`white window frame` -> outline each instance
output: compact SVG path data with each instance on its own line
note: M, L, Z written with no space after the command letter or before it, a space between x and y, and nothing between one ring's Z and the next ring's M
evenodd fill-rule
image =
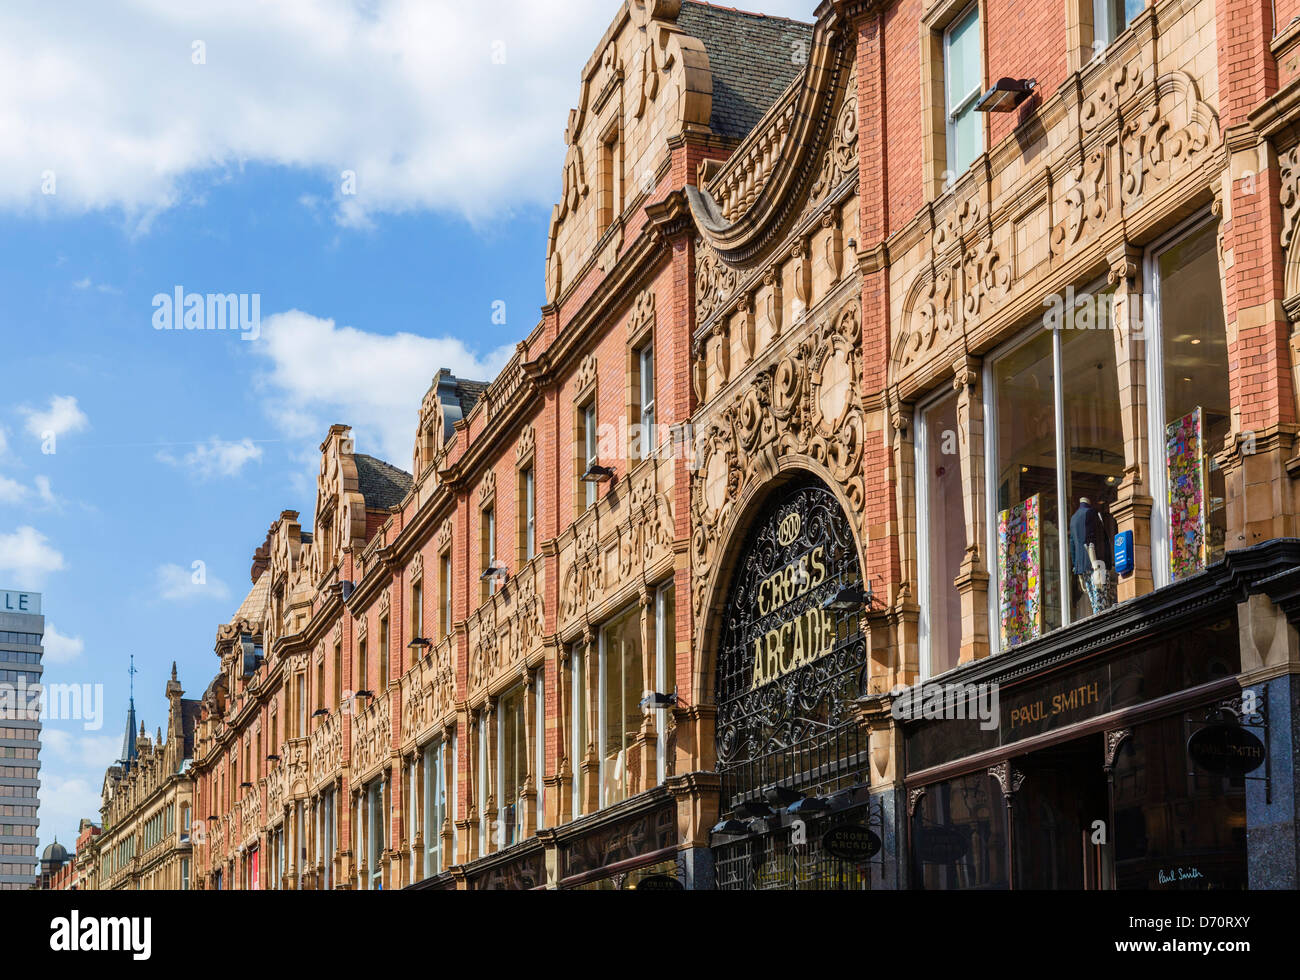
M570 695L570 727L571 811L573 819L582 815L581 774L581 763L585 753L585 748L582 744L581 732L585 725L585 709L583 693L585 685L585 673L584 652L581 644L574 644L570 657L571 690Z
M487 781L490 777L490 773L486 772L488 758L487 747L487 728L486 711L480 714L478 728L478 755L477 804L479 820L478 836L479 858L488 853L487 845L489 838L487 812Z
M1201 212L1179 225L1147 247L1144 254L1144 283L1149 284L1145 292L1143 321L1146 356L1147 410L1147 430L1149 489L1153 502L1150 519L1150 532L1153 590L1172 584L1168 532L1169 525L1167 461L1164 454L1165 438L1164 404L1165 400L1163 327L1161 309L1161 286L1159 262L1161 255L1217 220L1212 214Z
M945 184L945 189L970 167L970 163L959 169L956 164L955 123L969 111L974 113L973 104L982 96L983 59L983 34L982 13L977 2L965 8L944 28L942 44L943 54L943 99L945 126L946 168L951 178ZM975 16L976 46L980 61L979 80L973 90L964 95L954 107L950 102L949 83L951 78L950 57L951 36L954 30L968 19L973 12ZM984 126L979 124L981 146L986 141Z
M531 464L524 470L525 494L525 559L530 561L536 556L536 523L535 500L535 468Z
M593 466L598 464L597 415L597 409L594 397L582 407L585 465L585 469L589 470ZM585 509L589 509L597 503L598 498L596 482L584 481L584 493Z
M656 410L655 387L655 361L653 341L651 337L637 352L638 361L640 412L640 455L642 459L653 456L658 447L657 433L655 428Z
M668 636L665 623L666 595L675 588L672 581L657 588L655 596L655 678L656 692L668 693L675 688L675 655L670 659L670 654L675 654L675 637ZM666 778L667 727L666 720L667 711L658 711L656 719L656 768L657 784L662 785Z
M535 675L534 696L534 722L533 726L535 743L533 764L534 772L534 784L536 796L536 826L539 830L545 828L545 678L544 671L539 669Z

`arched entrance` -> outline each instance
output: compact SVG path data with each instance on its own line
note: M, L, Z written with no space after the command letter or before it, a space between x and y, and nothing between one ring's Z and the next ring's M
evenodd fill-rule
M744 535L726 590L719 626L716 662L716 750L721 783L721 822L713 837L716 884L723 889L815 888L862 888L867 880L857 865L825 854L819 843L828 827L849 824L868 826L868 741L852 717L853 704L867 694L866 642L858 621L862 607L843 602L845 593L862 582L853 528L833 492L810 474L783 484L766 499Z

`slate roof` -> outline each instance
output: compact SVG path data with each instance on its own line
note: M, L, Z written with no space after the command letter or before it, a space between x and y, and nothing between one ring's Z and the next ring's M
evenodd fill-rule
M462 413L462 418L467 417L474 407L482 394L489 387L489 383L462 379L455 379L457 393Z
M194 751L195 733L202 706L202 701L181 698L182 726L184 742L182 754L182 759L189 759L193 757Z
M739 141L751 131L763 115L803 70L811 48L813 25L785 18L763 15L688 0L684 0L676 23L679 28L704 43L713 76L713 98L711 128L717 135ZM798 42L803 42L804 62L797 60Z
M376 457L358 453L353 456L357 469L359 490L364 497L367 509L386 510L400 503L412 486L413 478L411 474Z

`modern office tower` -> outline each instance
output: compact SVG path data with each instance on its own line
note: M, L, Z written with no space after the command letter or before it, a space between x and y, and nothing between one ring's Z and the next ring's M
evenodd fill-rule
M39 688L42 672L44 619L41 613L41 594L31 592L0 590L0 890L26 890L34 884L36 871L36 847L38 836L40 720Z

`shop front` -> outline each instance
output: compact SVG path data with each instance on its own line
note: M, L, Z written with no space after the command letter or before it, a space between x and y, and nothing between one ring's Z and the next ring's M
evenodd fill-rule
M1247 781L1263 779L1265 720L1237 683L1241 662L1236 611L1230 603L1203 594L1108 614L1103 620L1027 657L993 658L948 675L923 696L913 696L904 730L911 886L926 889L1239 889L1247 887ZM960 709L977 704L994 706L991 713Z
M716 887L725 890L812 889L867 889L881 878L877 865L884 816L869 792L868 740L852 713L867 689L866 643L859 621L864 607L858 549L848 520L836 496L817 479L802 476L773 489L747 527L722 608L716 666L716 754L721 786L720 821L711 833Z

